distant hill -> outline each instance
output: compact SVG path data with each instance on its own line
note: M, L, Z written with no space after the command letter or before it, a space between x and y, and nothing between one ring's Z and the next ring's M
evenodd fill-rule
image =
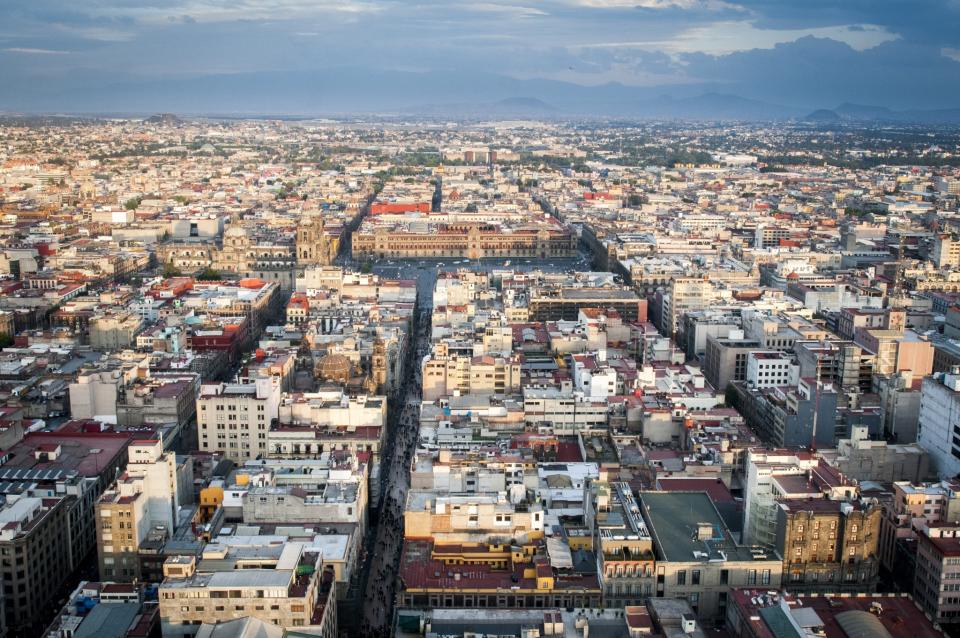
M521 111L538 111L557 112L557 108L535 97L513 97L503 99L495 103L493 106L501 109Z
M960 124L960 108L931 110L916 109L901 111L896 111L882 106L845 103L833 109L819 109L802 118L807 121L823 123L863 123L876 122L899 123L937 124Z
M422 115L426 114L448 117L488 118L507 118L511 117L530 118L552 118L559 114L558 108L538 98L530 97L509 97L493 102L434 104L416 105L402 109L403 112Z
M836 114L842 118L860 120L883 120L896 119L896 113L888 108L880 106L845 103L833 109Z
M806 121L818 123L840 123L843 119L836 111L828 109L819 109L810 113L802 119Z
M796 107L714 90L715 84L652 86L632 86L613 82L590 86L549 79L520 79L494 73L460 73L452 71L415 72L343 67L309 71L267 71L190 76L105 80L67 88L53 83L29 95L13 93L3 96L2 108L38 112L134 115L161 119L174 112L177 116L218 114L223 117L248 117L266 114L290 118L325 116L409 115L511 118L603 117L608 118L767 121L799 120L810 114L810 107ZM883 107L848 103L832 109L842 121L883 121L960 123L960 109L893 111Z
M160 113L148 117L145 121L149 123L176 124L180 123L183 121L173 113Z
M742 120L783 120L801 116L803 110L727 94L715 93L706 93L697 96L678 98L664 96L635 103L633 111L636 116L663 119L685 119L700 120L719 119Z

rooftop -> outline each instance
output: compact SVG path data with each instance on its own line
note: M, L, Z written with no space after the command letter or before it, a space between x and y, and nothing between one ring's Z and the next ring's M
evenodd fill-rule
M756 552L747 547L736 545L715 506L706 492L641 492L640 500L652 534L659 559L675 562L780 560L776 553Z

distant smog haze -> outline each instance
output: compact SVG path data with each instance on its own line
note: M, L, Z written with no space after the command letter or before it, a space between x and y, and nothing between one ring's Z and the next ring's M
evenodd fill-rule
M380 113L467 116L482 114L552 118L572 116L679 118L792 119L825 109L843 118L952 123L960 118L960 28L960 3L951 0L844 2L825 0L563 0L467 2L363 0L175 1L160 3L108 0L95 3L40 0L5 3L0 9L4 33L0 37L0 111L49 112L323 115Z

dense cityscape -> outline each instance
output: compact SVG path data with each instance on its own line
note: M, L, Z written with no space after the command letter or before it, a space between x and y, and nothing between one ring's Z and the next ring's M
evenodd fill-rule
M793 120L774 124L470 119L219 119L159 114L148 117L5 117L0 128L0 636L58 638L425 636L807 638L930 638L956 632L960 607L960 128Z

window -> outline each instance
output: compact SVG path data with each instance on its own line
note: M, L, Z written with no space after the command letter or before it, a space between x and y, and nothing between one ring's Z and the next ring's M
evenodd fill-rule
M723 568L720 573L720 585L724 585L728 584L729 578L729 570Z
M686 585L686 570L679 570L677 573L677 585Z
M691 585L699 585L701 581L701 570L693 570L691 576Z
M757 581L757 570L747 570L747 585L755 585Z
M769 585L771 581L771 570L767 569L763 570L761 583L765 585Z

